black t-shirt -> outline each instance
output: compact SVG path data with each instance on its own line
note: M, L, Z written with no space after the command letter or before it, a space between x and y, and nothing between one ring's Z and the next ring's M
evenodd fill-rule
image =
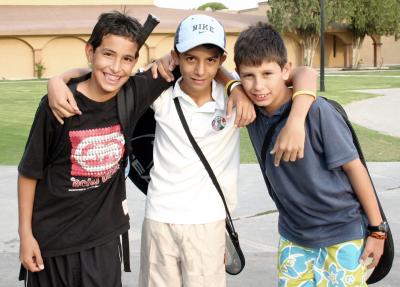
M57 122L49 109L47 97L43 99L36 113L23 157L18 168L19 173L27 177L37 179L32 219L33 233L39 244L43 256L56 256L84 250L104 243L121 234L129 229L129 216L127 211L124 170L124 161L126 149L124 135L119 121L117 104L119 95L105 102L95 102L78 92L72 91L83 115L71 117L68 130ZM125 86L134 100L130 102L133 106L129 130L141 115L168 84L162 80L152 81L150 74L132 77ZM65 142L54 160L51 155L59 148L61 135L66 133Z

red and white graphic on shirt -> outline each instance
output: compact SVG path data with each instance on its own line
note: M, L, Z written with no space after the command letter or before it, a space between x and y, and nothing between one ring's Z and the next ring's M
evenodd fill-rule
M75 131L70 131L69 135L72 146L71 157L72 166L71 171L72 176L103 177L112 174L118 169L118 164L124 153L124 145L125 141L119 124L111 127L95 129Z

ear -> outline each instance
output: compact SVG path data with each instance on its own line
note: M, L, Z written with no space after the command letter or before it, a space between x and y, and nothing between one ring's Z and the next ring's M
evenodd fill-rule
M288 80L292 69L292 62L288 61L290 62L287 62L284 66L282 70L283 75L283 79L286 81Z
M227 57L227 55L225 53L221 56L220 61L220 65L222 65L226 59Z
M175 50L171 50L171 56L173 61L176 66L180 65L179 64L179 56Z
M92 45L90 44L86 44L85 49L85 51L87 59L90 64L93 64L94 53L94 49Z

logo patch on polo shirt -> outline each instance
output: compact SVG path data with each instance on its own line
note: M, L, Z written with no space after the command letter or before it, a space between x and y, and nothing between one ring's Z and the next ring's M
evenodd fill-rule
M226 121L225 117L221 116L217 116L213 119L212 124L212 126L215 131L219 131L225 128L226 124L227 121Z
M71 170L71 176L94 177L98 177L96 178L111 176L119 167L119 162L123 156L125 147L124 148L125 141L119 124L111 127L86 130L70 131L69 135L72 147L71 156L72 165Z

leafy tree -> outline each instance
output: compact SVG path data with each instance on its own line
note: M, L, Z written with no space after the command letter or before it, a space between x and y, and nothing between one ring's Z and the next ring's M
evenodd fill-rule
M319 0L270 0L271 10L267 12L268 19L273 26L278 30L282 32L290 32L296 34L302 39L304 46L304 63L311 67L317 43L318 45L320 24L319 17Z
M213 12L214 11L226 9L228 8L223 4L218 2L208 2L198 7L197 10L206 10L206 8L211 8Z
M336 0L325 0L325 25L326 27L335 22L347 24L353 35L353 40L352 45L353 51L352 66L356 67L359 60L360 51L366 35L373 37L375 36L394 35L396 39L400 38L400 4L400 0ZM313 61L314 54L319 41L320 27L320 0L268 0L272 10L267 12L268 19L280 32L290 32L296 34L301 38L304 45L304 63L311 66Z
M395 30L395 40L398 41L396 40L400 39L400 19L398 16L397 18ZM396 14L399 15L400 15L400 0L397 1Z
M400 0L387 0L383 1L379 0L348 0L351 6L350 10L350 14L345 20L352 32L353 36L353 41L352 46L353 50L352 67L356 67L360 57L360 51L366 35L372 36L395 35L395 36L399 34L400 26L400 20L397 18L400 10Z

